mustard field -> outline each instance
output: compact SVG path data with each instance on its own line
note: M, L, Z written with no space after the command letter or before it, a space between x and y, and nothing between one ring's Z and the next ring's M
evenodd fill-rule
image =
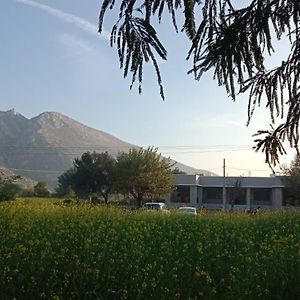
M58 205L57 201L24 199L0 204L0 299L170 299L300 299L300 212L284 212L262 213L254 216L242 213L201 213L197 217L172 213L168 215L135 211L131 212L116 208L99 207L84 205Z

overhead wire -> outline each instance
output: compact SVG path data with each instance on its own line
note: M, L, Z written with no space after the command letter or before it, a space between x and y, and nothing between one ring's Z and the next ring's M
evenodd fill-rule
M21 155L25 153L33 155L39 154L52 155L57 155L56 149L62 151L64 155L70 155L72 156L81 155L83 151L102 151L126 149L130 149L130 146L121 146L123 147L115 146L25 146L5 145L0 145L0 151L4 152L9 151L10 154ZM247 151L251 150L251 145L192 145L189 146L185 145L178 145L176 146L159 146L157 147L160 153L165 155L174 154L188 154L215 153L226 152Z
M83 151L110 150L130 149L131 145L127 146L100 146L96 145L90 146L75 145L71 146L28 146L6 145L0 145L0 151L6 153L8 150L10 155L57 155L78 156L82 155ZM224 145L170 145L158 146L159 152L164 155L169 154L195 154L208 153L225 152L248 151L252 150L252 145L243 144L226 144ZM66 171L62 170L42 170L24 169L10 168L11 170L27 172L38 172L52 174L60 174ZM270 170L260 170L245 168L237 168L229 166L225 166L228 169L243 171L266 172ZM213 168L207 169L208 172L224 168L222 166ZM162 151L162 149L166 149L168 151Z

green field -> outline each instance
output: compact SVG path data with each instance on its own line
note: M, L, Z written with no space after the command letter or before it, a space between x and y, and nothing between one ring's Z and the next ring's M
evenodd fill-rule
M263 213L255 216L245 214L219 213L214 214L202 213L196 217L174 214L168 215L140 212L130 212L115 208L80 206L63 206L54 201L38 199L32 200L24 200L0 204L0 299L171 299L300 299L300 213L290 212Z

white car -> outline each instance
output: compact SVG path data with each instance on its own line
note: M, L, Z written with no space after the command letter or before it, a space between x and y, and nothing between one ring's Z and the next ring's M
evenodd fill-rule
M170 213L168 209L167 211L167 207L165 203L161 202L148 202L144 204L143 207L146 210L152 211L156 211L166 213Z
M183 213L191 214L193 215L197 215L197 211L195 207L180 207L179 209L178 207L178 212Z

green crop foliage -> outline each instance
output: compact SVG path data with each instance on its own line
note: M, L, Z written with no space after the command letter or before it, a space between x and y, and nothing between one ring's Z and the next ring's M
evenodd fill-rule
M195 217L173 214L167 215L143 212L131 212L115 208L73 204L67 205L59 205L57 200L34 200L26 199L0 204L0 299L173 299L300 299L300 212L275 212L256 215L220 213L202 213Z

